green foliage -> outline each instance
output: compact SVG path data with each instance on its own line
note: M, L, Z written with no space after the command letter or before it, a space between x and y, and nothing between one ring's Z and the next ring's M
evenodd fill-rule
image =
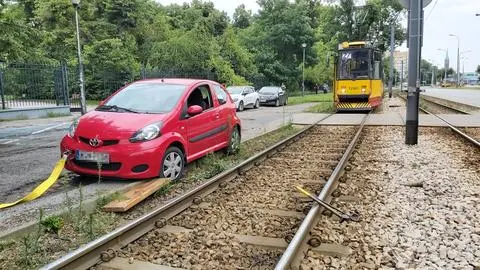
M64 225L64 221L62 217L53 215L55 216L52 216L48 217L40 222L42 223L41 224L44 228L46 232L49 232L57 234L63 226Z
M149 77L177 76L210 78L226 84L251 84L257 86L285 84L288 91L299 91L302 82L303 52L302 44L306 42L305 59L306 86L331 82L333 78L333 57L340 42L350 40L369 40L375 42L382 51L388 50L391 22L395 27L397 45L405 40L405 31L396 17L405 15L397 0L367 0L363 7L354 7L354 0L337 0L338 5L327 5L315 0L258 0L259 10L255 15L243 5L238 6L231 21L225 13L215 8L212 2L196 0L183 4L162 5L159 1L147 0L82 0L78 10L80 30L80 37L85 65L85 79L88 99L101 100L126 83L143 77L142 68L155 71ZM28 0L8 1L0 0L0 62L25 62L57 64L64 61L70 66L77 66L74 8L69 0ZM75 84L76 77L69 80Z
M331 93L322 94L324 93L321 94L300 96L290 97L288 99L288 105L293 105L306 103L319 102L333 102L333 94Z

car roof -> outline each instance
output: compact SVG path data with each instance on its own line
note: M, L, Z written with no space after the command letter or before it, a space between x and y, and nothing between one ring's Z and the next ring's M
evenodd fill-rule
M219 83L214 81L202 79L198 79L178 78L150 78L152 79L147 79L139 80L132 83L159 83L176 84L188 86L191 86L198 83L208 83L219 84Z

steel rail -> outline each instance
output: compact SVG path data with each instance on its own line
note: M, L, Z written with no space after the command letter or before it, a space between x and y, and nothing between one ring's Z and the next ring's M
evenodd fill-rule
M456 108L443 104L437 102L429 99L424 96L421 96L421 99L427 102L429 102L447 109L457 112L461 114L470 115L470 113L457 108Z
M431 115L441 120L442 121L450 128L459 135L477 147L480 147L480 142L463 132L457 128L449 122L443 118L437 115L432 113L421 107L419 107L419 109L427 114ZM403 100L407 100L402 96L400 94L400 96Z
M307 236L315 222L319 212L323 208L316 203L310 210L292 239L276 266L274 270L280 270L289 269L290 266L300 250L301 246L305 243ZM369 113L364 117L356 134L350 143L344 154L332 173L325 185L318 196L319 200L325 201L338 184L338 180L341 176L344 169L364 128L366 121L371 113Z
M239 175L243 174L248 170L262 161L272 156L278 151L302 138L316 125L334 114L331 114L324 117L315 123L248 159L236 166L212 178L206 182L147 214L99 238L60 258L41 268L42 269L86 269L104 261L115 258L115 250L123 247L136 240L156 227L163 227L168 219L180 213L192 205L195 201L212 193L224 183L232 180Z

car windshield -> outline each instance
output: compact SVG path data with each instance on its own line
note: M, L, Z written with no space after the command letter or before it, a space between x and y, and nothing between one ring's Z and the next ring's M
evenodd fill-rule
M264 87L259 90L259 92L260 94L269 95L277 94L278 90L277 88L271 87Z
M127 87L115 95L102 106L97 109L107 108L108 109L120 109L131 112L144 113L166 113L171 111L175 106L186 89L186 85L158 83L135 83Z
M245 89L242 87L228 87L227 90L230 94L237 94L239 95L243 93L241 92Z

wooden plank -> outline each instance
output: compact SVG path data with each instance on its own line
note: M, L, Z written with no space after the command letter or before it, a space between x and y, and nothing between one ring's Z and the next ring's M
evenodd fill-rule
M132 187L123 194L121 199L113 201L104 206L102 209L107 212L126 212L134 206L139 203L162 187L168 184L171 181L168 179L164 179L160 178L146 181Z

